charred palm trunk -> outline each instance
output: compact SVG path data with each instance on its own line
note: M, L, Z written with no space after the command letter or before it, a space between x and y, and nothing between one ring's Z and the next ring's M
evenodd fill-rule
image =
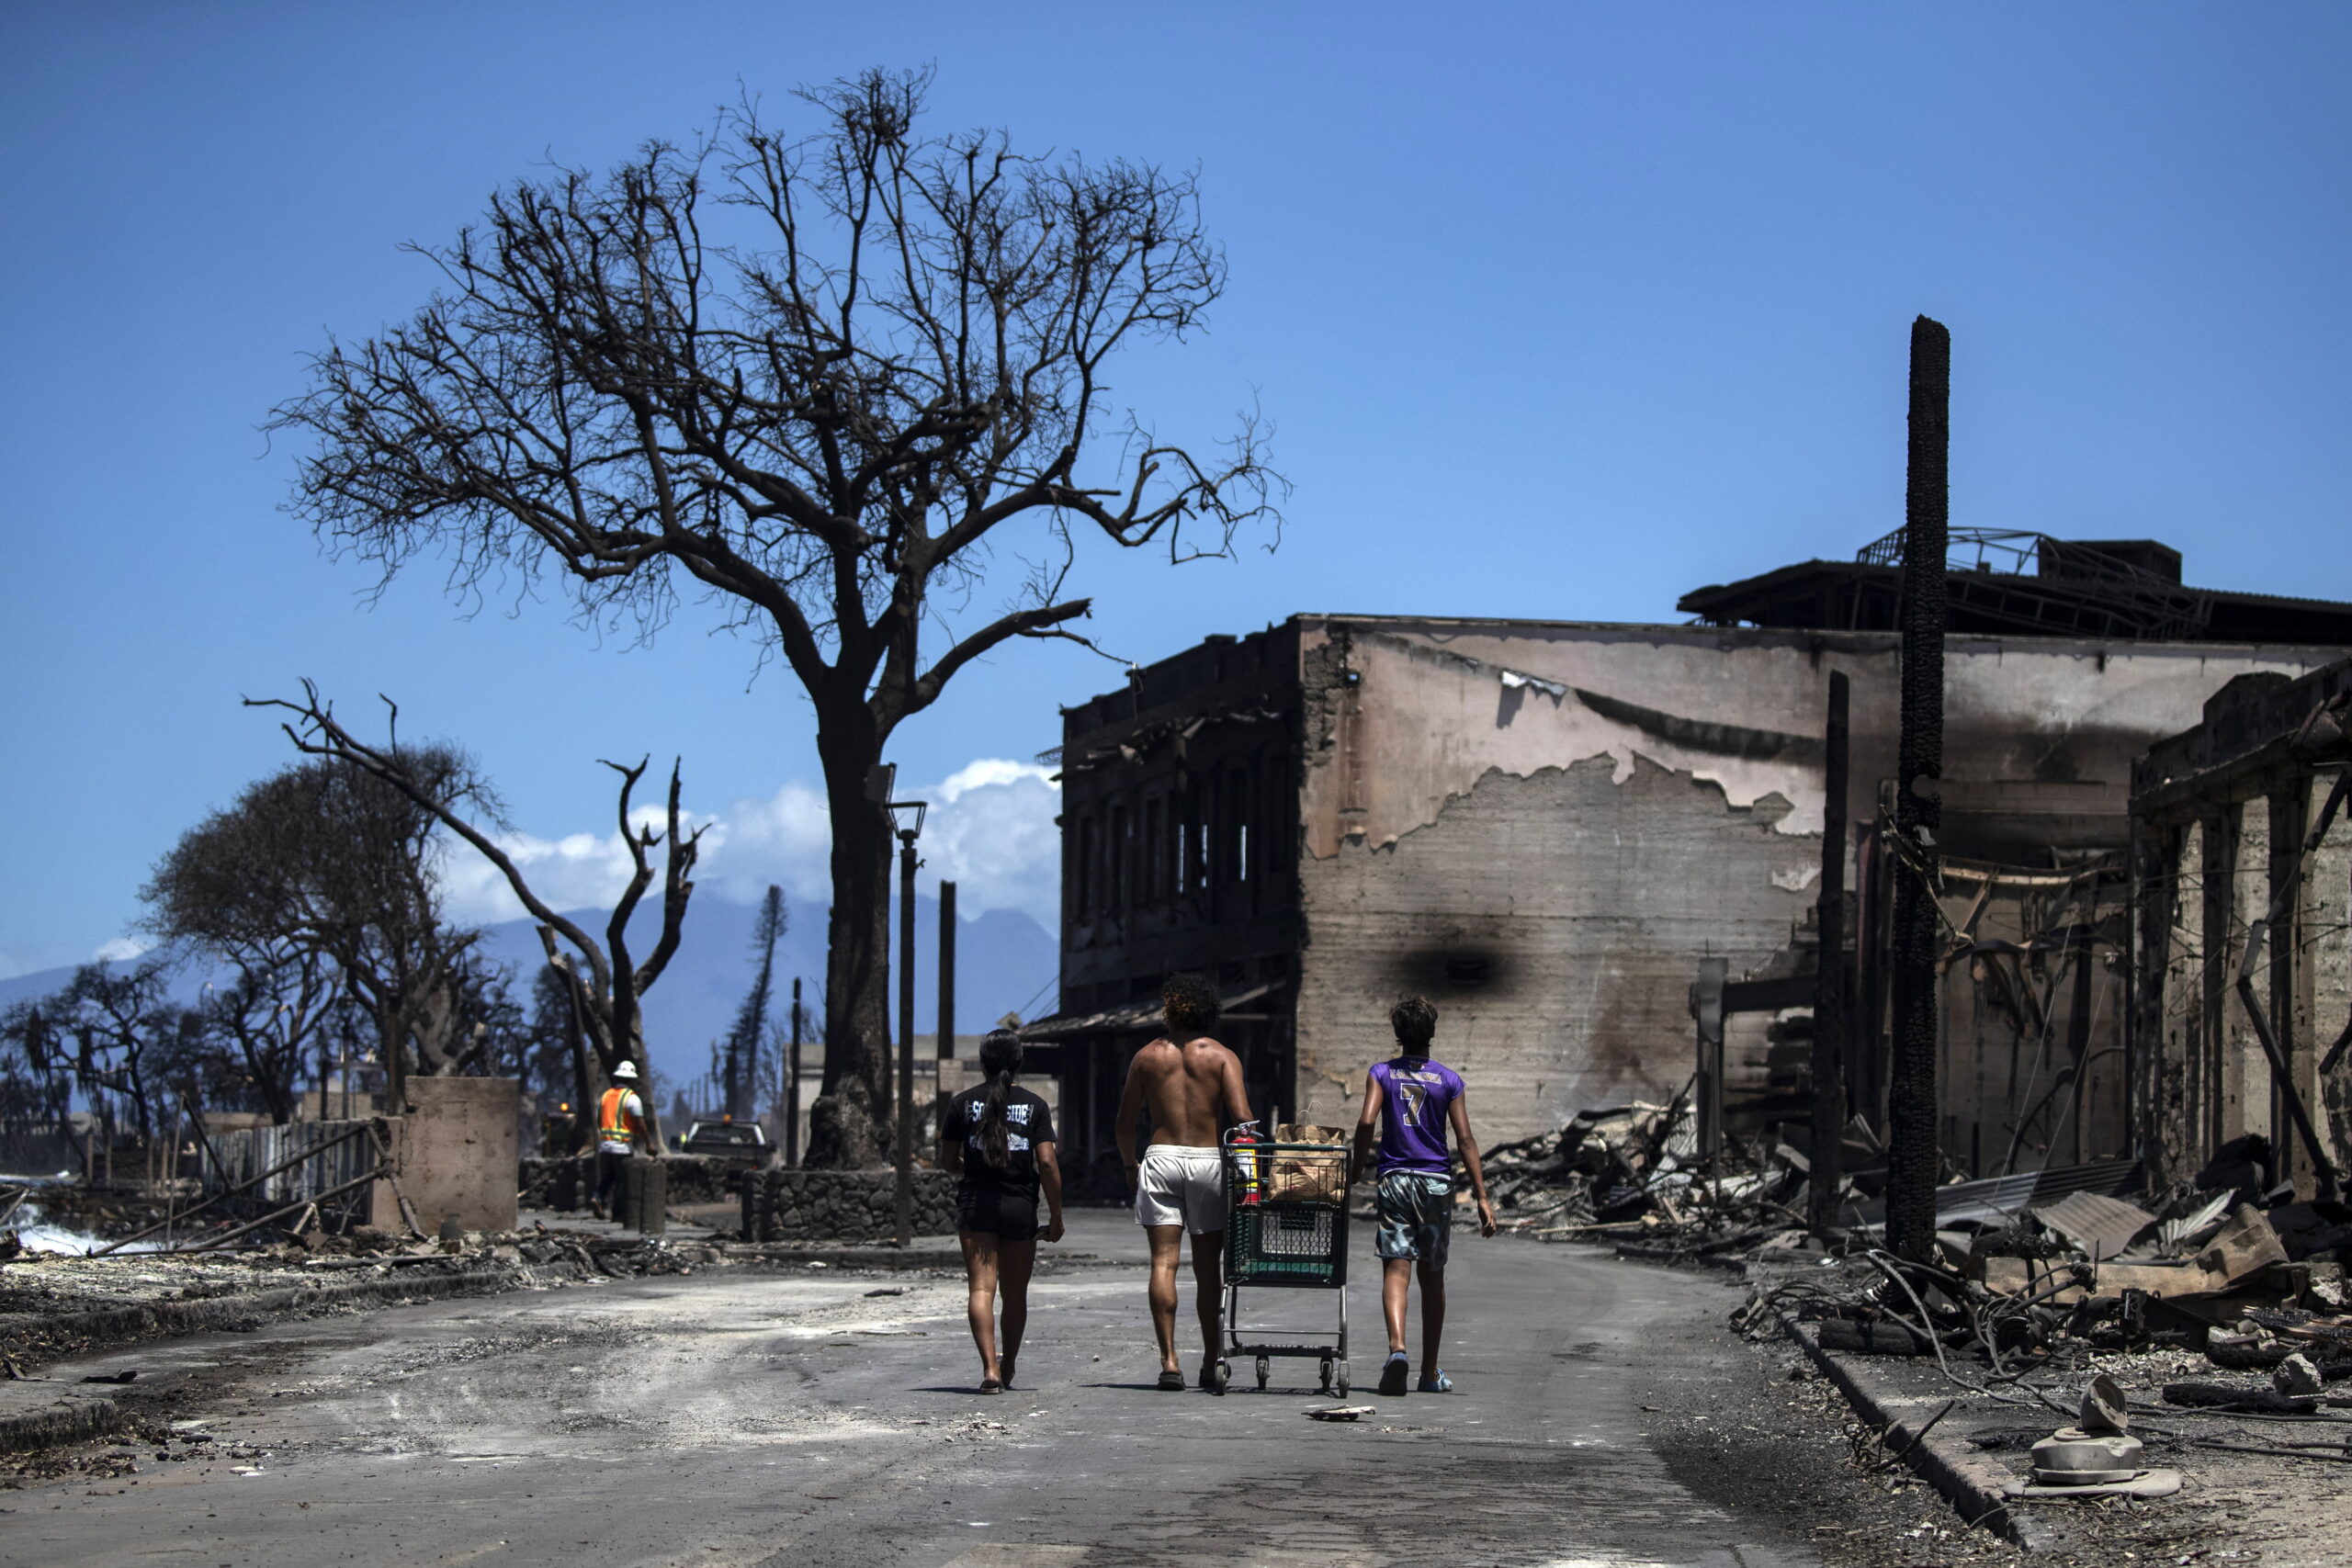
M1887 1239L1896 1256L1925 1263L1936 1253L1934 1191L1941 1172L1936 1129L1938 1021L1936 874L1943 721L1943 643L1946 620L1950 335L1943 325L1920 316L1912 333L1906 522L1901 609L1901 704L1894 826L1898 856L1894 916Z

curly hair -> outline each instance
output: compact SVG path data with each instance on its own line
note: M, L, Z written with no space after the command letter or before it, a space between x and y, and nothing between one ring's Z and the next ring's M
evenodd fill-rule
M1171 975L1163 984L1160 995L1167 1021L1171 1029L1201 1032L1215 1027L1220 1014L1220 1000L1216 989L1204 974L1187 971Z
M1411 1052L1425 1054L1432 1040L1438 1017L1437 1010L1426 998L1412 994L1398 1000L1390 1010L1389 1018L1397 1043Z

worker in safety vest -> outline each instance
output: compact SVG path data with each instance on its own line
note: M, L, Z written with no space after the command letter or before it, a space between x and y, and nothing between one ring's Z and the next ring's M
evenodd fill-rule
M613 1071L613 1083L600 1097L597 1122L597 1177L591 1209L599 1219L608 1215L608 1196L621 1188L629 1156L639 1153L658 1160L662 1153L658 1139L652 1135L642 1100L633 1088L639 1075L634 1063L624 1059Z

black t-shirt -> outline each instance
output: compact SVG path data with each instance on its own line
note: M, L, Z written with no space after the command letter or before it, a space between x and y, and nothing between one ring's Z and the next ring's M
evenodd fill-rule
M1050 1109L1038 1095L1016 1086L1009 1091L1006 1109L1006 1161L1002 1168L991 1165L984 1153L980 1132L989 1089L984 1084L960 1093L950 1100L943 1120L942 1137L963 1144L963 1181L1035 1196L1039 1184L1035 1145L1057 1140Z

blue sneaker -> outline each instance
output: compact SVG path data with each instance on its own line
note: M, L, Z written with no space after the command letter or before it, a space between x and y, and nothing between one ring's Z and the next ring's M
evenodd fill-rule
M1451 1382L1442 1369L1434 1376L1421 1377L1417 1385L1417 1393L1450 1393L1453 1389Z
M1378 1386L1378 1393L1385 1396L1402 1396L1406 1394L1409 1368L1408 1357L1403 1352L1396 1352L1391 1355L1383 1367Z

